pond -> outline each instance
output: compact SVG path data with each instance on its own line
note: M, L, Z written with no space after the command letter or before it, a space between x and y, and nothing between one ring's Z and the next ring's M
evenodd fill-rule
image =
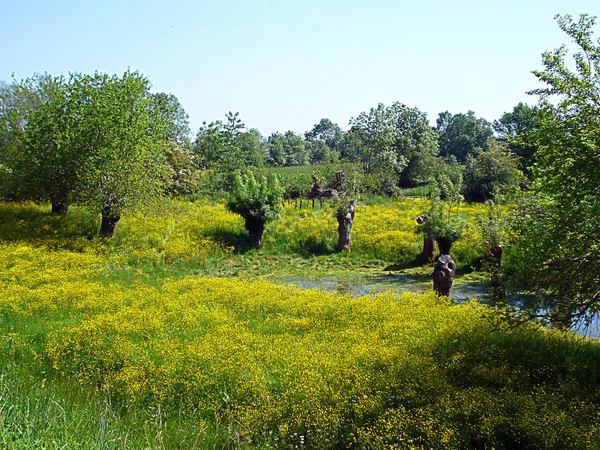
M318 279L308 279L297 277L282 278L274 281L283 284L290 284L301 288L322 290L355 296L361 296L390 290L397 293L408 292L423 292L433 289L431 276L422 273L358 272L351 277L346 275L337 277L330 276ZM490 282L486 280L487 275L473 272L456 278L453 284L450 297L459 303L475 298L481 303L490 304L491 300L490 292L491 286ZM596 318L589 325L576 324L571 328L577 334L600 339L600 319ZM511 297L507 303L515 307L524 304L526 299L518 297Z

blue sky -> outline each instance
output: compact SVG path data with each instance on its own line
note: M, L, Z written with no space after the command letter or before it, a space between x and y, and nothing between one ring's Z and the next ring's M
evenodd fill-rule
M492 121L521 101L535 104L536 100L524 93L539 85L530 71L541 68L541 53L568 41L553 19L556 13L600 15L600 2L588 0L423 1L379 0L362 1L338 0L170 1L37 1L4 3L0 17L0 80L21 79L36 73L100 72L121 73L129 67L150 77L154 90L175 93L189 114L193 131L204 121L221 120L228 111L238 111L246 126L258 128L264 135L289 129L303 133L325 116L347 129L349 119L378 104L400 101L427 112L432 124L440 111L465 112L471 108L478 115Z

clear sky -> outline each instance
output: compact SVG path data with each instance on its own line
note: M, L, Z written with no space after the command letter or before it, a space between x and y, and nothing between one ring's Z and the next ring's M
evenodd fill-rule
M361 0L293 0L212 1L202 0L142 1L35 0L21 2L5 1L0 9L0 80L21 79L36 73L103 72L120 74L129 67L150 77L154 90L176 94L188 113L193 131L204 121L221 120L228 111L239 111L243 122L267 135L275 131L305 132L325 116L347 129L349 119L381 102L388 104L398 100L427 112L432 123L442 110L458 113L470 110L491 121L523 100L533 105L537 100L524 94L539 85L530 71L541 68L541 53L568 41L553 19L556 13L600 15L600 0L463 0L447 1Z

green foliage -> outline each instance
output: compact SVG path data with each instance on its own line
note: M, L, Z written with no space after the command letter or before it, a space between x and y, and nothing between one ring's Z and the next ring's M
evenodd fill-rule
M228 201L227 206L231 211L241 215L245 220L248 231L252 232L254 228L264 228L265 223L276 218L281 207L283 199L283 190L277 176L273 174L255 177L253 173L249 171L243 174L235 174L233 180L233 188L231 196Z
M453 182L451 178L444 176L440 176L439 178L432 180L432 186L431 205L430 210L426 213L431 217L417 227L424 234L426 238L431 239L446 245L451 245L462 237L466 224L464 220L458 215L458 210L463 198L460 192L461 185L460 184L461 178ZM442 198L442 194L446 196L444 201Z
M465 114L457 114L453 115L447 111L439 114L436 124L436 130L439 134L440 155L446 156L454 155L459 163L465 163L469 154L473 153L476 148L480 148L487 149L487 142L493 135L492 125L485 119L476 117L474 111L469 111Z
M489 200L493 197L495 193L503 194L515 188L522 177L522 175L518 168L519 164L518 157L508 149L509 148L493 139L488 142L488 150L477 149L467 157L467 162L464 172L463 191L465 199L472 202Z
M516 225L519 235L513 257L515 279L542 295L540 299L544 306L551 311L554 324L565 326L577 318L588 318L600 311L600 191L600 159L597 152L600 147L600 128L597 123L600 112L600 45L594 41L593 32L595 18L582 14L577 22L567 15L555 17L559 26L577 45L578 50L573 56L574 66L567 64L567 49L564 45L554 51L543 53L544 69L533 72L547 87L531 91L540 96L540 104L546 112L542 120L529 138L533 145L537 146L534 191L534 197L523 201Z
M346 152L351 158L361 162L365 174L373 176L378 182L380 192L384 192L390 195L395 193L399 181L404 185L410 185L417 181L422 181L422 175L419 171L420 161L424 158L434 156L438 154L437 139L430 127L426 115L416 108L410 108L401 102L397 102L388 107L381 104L367 112L362 112L358 117L351 119L350 124L351 128L347 135L346 142Z
M222 173L231 173L252 166L258 167L262 166L264 158L263 139L258 130L253 129L243 132L245 126L239 118L239 113L228 112L225 122L219 120L208 124L204 123L198 130L193 146L193 150L199 160L200 166L206 169L210 169Z
M12 84L0 83L0 198L14 199L25 197L32 192L28 188L36 171L29 172L23 168L23 153L27 152L26 145L26 135L28 126L33 114L38 113L39 109L50 103L57 95L61 95L64 88L64 79L46 74L37 74L32 77L18 82L13 80ZM53 134L39 137L44 139L49 146L57 147L52 141L59 138ZM45 131L51 133L51 127Z
M497 195L485 202L486 212L478 214L476 225L479 229L482 237L483 245L484 255L491 255L494 248L505 245L506 237L510 225L506 210L501 206L500 201L503 196Z
M297 134L292 131L288 131L283 134L278 132L274 133L268 138L266 163L270 166L278 167L283 166L290 166L303 165L307 163L309 159L309 149L306 142L301 135Z
M90 75L73 74L69 84L71 112L77 118L72 129L73 140L71 144L74 153L85 161L78 169L80 184L77 200L80 204L88 205L105 216L115 217L152 205L153 201L164 193L166 183L170 175L164 152L165 129L169 124L160 110L153 107L153 100L149 95L150 81L137 72L128 72L121 77L97 73Z
M525 173L529 175L531 171L531 167L535 161L535 155L536 147L527 143L527 137L530 131L536 128L542 119L544 111L537 106L530 106L521 102L510 112L504 113L500 119L494 121L493 126L500 140L507 142L512 152L516 154L520 159L520 163L519 168Z

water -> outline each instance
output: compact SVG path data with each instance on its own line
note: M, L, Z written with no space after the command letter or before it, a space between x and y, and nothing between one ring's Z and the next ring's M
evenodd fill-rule
M358 274L354 279L344 278L325 278L317 280L310 280L299 278L286 278L278 281L284 284L291 284L301 288L310 289L316 289L359 297L360 296L388 291L400 293L407 292L424 292L432 289L431 277L424 275L393 274L380 273L382 274ZM472 299L476 299L483 304L490 304L490 283L477 281L461 281L456 278L451 291L451 298L460 303ZM577 334L597 339L600 338L600 318L595 317L590 324L575 324L571 330ZM507 303L515 307L526 303L526 299L512 296Z

